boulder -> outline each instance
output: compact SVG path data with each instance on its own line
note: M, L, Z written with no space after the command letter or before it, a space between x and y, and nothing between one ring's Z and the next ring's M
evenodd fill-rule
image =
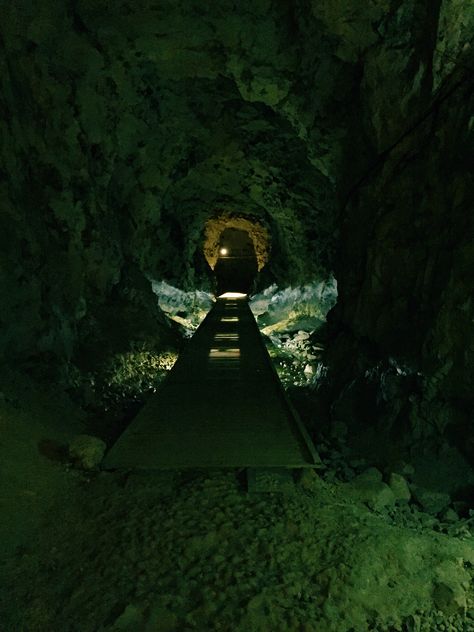
M411 480L415 473L415 469L412 464L406 462L402 460L395 463L391 465L391 471L402 476L407 480Z
M320 476L314 469L308 469L310 468L302 470L302 471L298 481L299 486L306 490L316 492L320 490L324 487L324 483Z
M428 489L420 486L412 485L411 490L413 497L421 507L423 511L432 515L437 515L449 506L452 498L446 493L440 492Z
M363 473L357 476L351 481L349 485L355 498L360 501L365 503L372 509L379 511L386 507L394 504L396 499L394 493L389 486L382 481L382 475L380 471L375 468L370 468Z
M409 502L411 495L410 489L408 484L406 480L402 475L395 473L391 473L389 479L388 483L390 488L394 494L396 500L403 502Z
M455 523L459 521L459 517L455 510L449 507L443 511L440 516L441 519L445 522L451 523Z
M133 632L143 627L143 615L140 609L132 604L128 604L122 613L116 620L114 624L114 629L117 632Z
M441 581L436 583L435 583L433 591L433 600L437 608L448 615L459 614L463 614L466 609L466 593L460 584Z
M382 481L383 477L382 473L378 469L374 467L370 467L365 470L360 474L356 478L357 481L380 482Z
M468 590L471 584L471 577L469 572L463 565L463 559L459 559L455 561L451 560L445 560L438 565L435 569L435 579L433 583L433 601L438 609L449 615L458 614L465 614L467 607L467 597L466 590Z
M106 448L105 442L96 437L88 435L78 435L73 438L69 445L69 455L76 466L86 470L94 469L99 466L103 458Z

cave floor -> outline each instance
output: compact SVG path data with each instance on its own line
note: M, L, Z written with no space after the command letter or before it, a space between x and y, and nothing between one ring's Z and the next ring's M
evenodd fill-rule
M403 524L400 516L392 521L386 512L375 513L350 499L342 486L325 483L308 469L297 487L289 493L248 494L242 491L234 471L190 471L128 475L105 472L80 476L76 492L55 505L38 541L30 539L7 563L9 589L0 601L7 632L223 632L364 632L368 631L473 632L474 621L467 617L461 601L466 588L460 587L469 574L462 562L474 561L471 542L437 533L413 520ZM435 605L432 592L445 590Z
M107 468L129 468L148 469L198 467L310 467L319 461L313 445L287 400L276 373L273 368L256 323L245 298L220 298L188 344L164 383L110 450L103 465Z
M54 446L66 442L80 430L82 420L72 403L58 397L57 389L28 381L9 384L3 379L4 398L0 400L0 421L5 432L0 445L2 492L0 499L0 630L10 632L354 632L474 632L474 532L470 518L450 523L423 512L413 504L370 507L354 494L352 483L342 481L321 452L326 469L322 476L311 469L302 470L295 485L280 493L247 494L237 468L172 470L157 472L81 471L55 456Z

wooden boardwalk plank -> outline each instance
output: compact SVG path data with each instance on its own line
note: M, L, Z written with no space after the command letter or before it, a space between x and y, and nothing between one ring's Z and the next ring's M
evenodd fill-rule
M115 469L156 469L202 467L312 467L319 460L311 442L287 401L272 365L254 318L245 299L219 299L184 350L167 378L157 392L132 422L105 457L104 467Z

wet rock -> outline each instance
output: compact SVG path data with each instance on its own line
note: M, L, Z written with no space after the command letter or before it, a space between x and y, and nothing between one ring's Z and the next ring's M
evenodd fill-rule
M395 473L391 473L389 479L388 483L390 488L393 492L397 501L407 502L411 499L411 494L408 483L404 477L399 474Z
M451 501L451 499L449 495L445 493L436 491L413 485L412 484L411 489L413 497L419 504L424 511L432 515L436 515L448 507Z
M69 446L69 455L77 467L88 470L98 467L102 460L106 449L106 445L104 441L96 437L88 435L79 435L74 437Z

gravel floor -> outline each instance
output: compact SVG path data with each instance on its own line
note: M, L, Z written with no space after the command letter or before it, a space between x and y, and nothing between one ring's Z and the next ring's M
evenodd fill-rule
M11 589L2 604L5 632L179 632L186 630L252 632L306 631L362 632L367 630L474 631L470 580L474 554L473 538L453 538L429 529L417 530L406 524L397 526L397 513L376 513L347 495L345 482L329 483L310 472L282 493L248 494L234 471L199 472L153 475L88 474L71 470L70 475L77 478L77 493L52 510L48 529L43 529L40 541L21 548L7 566Z

